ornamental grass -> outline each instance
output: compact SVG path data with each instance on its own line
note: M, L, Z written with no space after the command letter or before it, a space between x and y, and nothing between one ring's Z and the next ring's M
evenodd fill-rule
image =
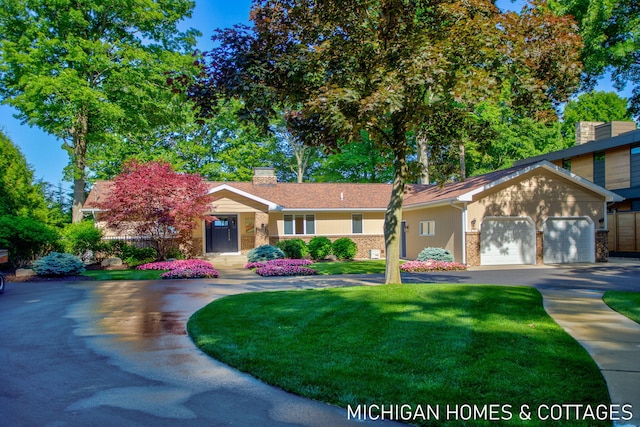
M455 262L441 261L430 260L424 261L419 261L415 260L404 263L399 267L402 272L419 272L454 271L462 271L467 269L467 266L463 264Z

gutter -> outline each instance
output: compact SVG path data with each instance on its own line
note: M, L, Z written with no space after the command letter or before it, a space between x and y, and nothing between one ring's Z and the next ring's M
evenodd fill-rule
M466 238L467 208L467 204L465 201L462 207L454 204L456 200L451 200L450 205L455 208L462 210L462 263L466 265Z

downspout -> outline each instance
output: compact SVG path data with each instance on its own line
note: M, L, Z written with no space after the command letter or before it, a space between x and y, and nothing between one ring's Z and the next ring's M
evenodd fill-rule
M454 199L449 203L453 207L462 210L462 263L466 265L466 239L467 207L467 203L465 202L462 207L454 204Z

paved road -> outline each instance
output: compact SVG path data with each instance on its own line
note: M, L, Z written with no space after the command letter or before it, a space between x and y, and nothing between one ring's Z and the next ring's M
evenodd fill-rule
M243 272L223 271L220 279L207 281L40 283L9 283L5 294L0 297L0 424L11 426L205 426L290 426L294 425L321 426L364 425L348 421L344 410L297 397L263 384L207 357L195 348L185 333L186 319L196 310L212 300L229 294L262 290L361 284L381 282L383 277L373 276L266 279L248 276ZM405 281L516 284L536 285L543 288L566 287L571 288L640 290L640 265L611 265L570 268L546 268L481 270L447 274L405 276Z

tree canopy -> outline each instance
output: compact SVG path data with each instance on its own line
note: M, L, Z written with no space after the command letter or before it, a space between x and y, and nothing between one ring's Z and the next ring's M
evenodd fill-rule
M178 243L186 253L192 250L192 232L198 219L210 220L211 218L207 213L211 199L208 195L208 186L200 175L176 173L167 162L158 162L140 163L133 160L125 163L123 172L114 178L111 190L106 198L100 204L107 226L118 231L135 235L150 236L160 259L165 259L168 250Z
M362 130L366 132L373 142L391 156L394 173L392 191L385 219L385 234L387 265L385 282L400 283L399 264L399 233L405 185L409 172L408 156L415 151L414 136L428 117L441 111L468 113L480 102L495 98L506 84L511 90L510 106L523 114L542 118L554 115L553 103L566 99L577 86L581 69L579 58L580 39L571 18L554 16L541 2L519 14L502 12L489 0L403 2L399 0L383 0L375 2L347 1L266 0L254 2L251 16L253 27L238 26L216 32L213 39L221 45L207 55L204 77L188 91L203 115L212 115L220 98L242 97L247 117L266 123L280 108L288 111L288 126L305 142L335 149L338 142L359 143Z
M166 83L166 73L178 69L187 74L193 61L191 53L197 31L178 32L177 23L192 13L194 2L190 0L149 0L132 2L120 0L65 0L53 2L45 0L3 0L0 13L0 95L4 102L16 108L20 119L62 139L64 149L69 153L74 184L73 221L81 220L81 207L85 199L86 157L88 146L107 143L112 138L138 132L149 132L157 126L182 119L182 104L174 101L176 95Z

